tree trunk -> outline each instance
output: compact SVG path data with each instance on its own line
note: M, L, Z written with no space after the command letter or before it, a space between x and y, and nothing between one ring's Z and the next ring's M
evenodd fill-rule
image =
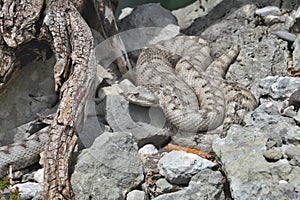
M70 182L70 174L69 170L71 162L72 153L77 142L77 135L82 126L83 120L83 113L86 100L89 93L93 93L92 88L94 81L96 68L93 38L89 27L78 11L84 9L87 1L81 0L72 0L72 2L67 0L8 0L0 2L0 11L0 93L5 91L9 82L13 81L14 73L21 66L36 59L43 57L43 51L48 48L44 43L38 41L46 41L52 49L56 56L56 63L54 67L55 89L59 93L60 97L59 107L50 127L49 139L45 151L44 195L45 199L75 199ZM107 39L118 32L113 15L107 15L107 13L112 13L110 0L94 0L92 1L101 27L101 33ZM123 44L119 37L113 37L111 44L116 51L116 55L124 55L115 60L122 75L130 68ZM25 52L30 55L23 59ZM35 53L37 48L42 53Z

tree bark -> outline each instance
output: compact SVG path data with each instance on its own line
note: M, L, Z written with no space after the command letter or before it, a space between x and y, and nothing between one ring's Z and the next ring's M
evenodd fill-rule
M0 8L0 91L5 91L8 83L12 80L14 72L26 62L21 59L27 44L32 55L25 61L28 62L44 57L47 45L40 45L34 46L32 41L46 41L52 49L56 56L56 63L54 67L55 89L60 95L60 103L56 114L51 124L48 143L45 150L44 199L75 199L70 182L70 168L72 153L77 142L78 134L82 126L84 106L88 96L91 91L94 82L96 66L95 59L93 38L89 27L74 5L79 9L84 9L85 0L74 0L70 1L66 0L7 0L1 1ZM110 37L118 31L113 15L107 15L107 13L112 13L110 0L93 0L93 4L102 28L101 31L104 37ZM123 43L117 35L112 41L112 46L116 51L116 55L119 55L121 50L123 55L116 60L121 74L124 74L130 67ZM40 53L34 54L36 47Z

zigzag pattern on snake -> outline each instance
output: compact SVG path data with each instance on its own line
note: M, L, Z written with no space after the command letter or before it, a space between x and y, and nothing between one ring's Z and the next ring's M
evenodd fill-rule
M135 91L127 95L127 99L134 103L141 105L150 105L155 102L162 108L168 121L172 123L177 128L185 131L198 132L206 132L223 125L223 136L227 131L232 124L241 124L246 113L256 107L257 103L255 98L251 92L243 86L233 81L224 80L225 75L230 65L239 54L239 47L235 45L230 48L228 52L213 61L210 53L210 49L206 41L196 36L179 36L170 40L161 42L150 47L144 48L138 59L136 67L136 83L138 86ZM139 96L141 90L149 92L148 98L143 96Z

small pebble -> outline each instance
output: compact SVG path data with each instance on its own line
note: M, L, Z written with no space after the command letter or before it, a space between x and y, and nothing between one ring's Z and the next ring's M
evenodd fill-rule
M278 16L282 15L282 14L279 8L274 6L269 6L259 9L258 8L255 12L255 14L260 16L263 17L269 15L273 15Z
M300 157L300 147L298 146L292 146L292 145L288 147L285 149L285 154L286 154L288 158L293 159L295 157Z
M275 147L281 147L283 143L282 142L282 138L278 136L272 136L274 137L269 137L267 142L266 145L266 146L270 148L267 149L269 149L274 146Z
M281 23L285 22L285 17L281 16L269 15L267 16L265 16L264 19L264 23L269 26L270 26L276 23Z
M293 105L295 110L299 110L300 106L300 89L297 90L291 94L291 95L288 100L288 102L290 106Z
M145 155L149 155L150 153L150 155L158 153L158 152L157 148L153 145L152 144L149 144L145 145L141 148L140 148L138 152L139 152L139 154Z
M268 102L265 106L267 109L272 107L273 105L274 107L274 103L272 102Z
M298 111L297 115L292 118L298 123L300 123L300 111Z
M162 178L162 179L157 180L156 185L156 191L160 193L167 193L172 191L173 187L174 186L170 184L166 179Z
M289 183L285 180L280 180L279 183L282 184L287 184Z
M267 141L266 145L267 147L267 149L269 149L276 146L276 142L274 141Z
M296 156L288 162L290 163L289 164L293 166L297 166L300 167L300 156Z
M263 156L269 161L277 161L282 158L283 155L281 149L277 148L272 148L268 150L266 150L263 154Z
M34 180L38 182L39 183L43 183L43 180L44 168L37 170L34 174Z
M144 200L145 198L145 192L143 191L138 190L134 190L130 192L129 192L127 196L126 200Z
M118 20L121 20L131 14L134 9L130 7L125 7L127 8L123 8L120 15L119 14Z
M297 112L295 111L293 106L290 106L286 108L280 108L280 110L279 110L281 115L284 116L293 118L294 117L297 115Z
M276 31L276 32L275 34L280 38L289 42L294 42L296 38L296 35L292 33L290 33L286 31Z
M300 35L297 35L297 36L293 44L294 49L293 54L293 70L297 71L300 70L300 57L299 59L300 51Z

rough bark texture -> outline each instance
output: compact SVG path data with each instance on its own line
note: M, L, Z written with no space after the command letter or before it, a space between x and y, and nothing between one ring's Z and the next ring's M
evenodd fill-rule
M69 170L72 153L77 142L77 134L82 126L83 120L83 113L86 100L91 91L94 80L96 66L95 59L93 38L89 27L78 11L84 10L86 0L74 0L70 1L66 0L7 0L0 3L0 85L0 92L5 91L9 82L12 80L15 71L21 66L36 59L45 58L47 52L45 43L40 43L36 47L34 43L42 40L47 42L51 47L56 56L56 63L54 67L55 84L55 89L60 95L60 103L56 114L51 124L48 142L46 146L45 159L45 171L44 178L45 199L75 199L74 194L71 188L69 178ZM94 6L98 12L100 23L103 28L102 33L105 37L109 37L117 33L117 29L112 15L106 13L112 13L110 1L104 1L96 0L92 2L99 5ZM118 59L119 68L121 73L125 73L127 69L128 60L126 55ZM116 36L112 43L112 48L119 48L124 50L124 46L119 38ZM12 150L10 155L13 159L5 162L5 166L9 165L13 165L20 160ZM31 53L31 56L24 58L24 51ZM36 139L37 142L40 138L37 136ZM40 153L34 150L34 154ZM26 163L19 163L21 166ZM25 144L18 144L21 146Z
M54 50L56 54L57 61L54 67L56 85L56 89L60 91L61 99L56 116L52 123L49 135L49 139L45 154L45 171L44 175L45 181L44 187L45 191L45 199L74 199L74 194L72 191L69 179L69 171L72 153L77 141L77 134L82 125L84 107L89 91L94 80L95 68L95 63L93 39L92 34L88 26L74 6L68 1L60 0L62 1L47 1L46 14L44 21L52 37Z
M119 35L115 35L118 33L118 28L115 20L113 11L112 4L109 0L92 0L96 15L96 20L99 24L99 27L97 28L101 33L104 37L105 39L110 38L110 44L112 49L114 49L113 53L115 54L112 56L117 58L115 62L117 64L120 74L124 74L132 69L128 58L126 53L125 46L122 41Z

